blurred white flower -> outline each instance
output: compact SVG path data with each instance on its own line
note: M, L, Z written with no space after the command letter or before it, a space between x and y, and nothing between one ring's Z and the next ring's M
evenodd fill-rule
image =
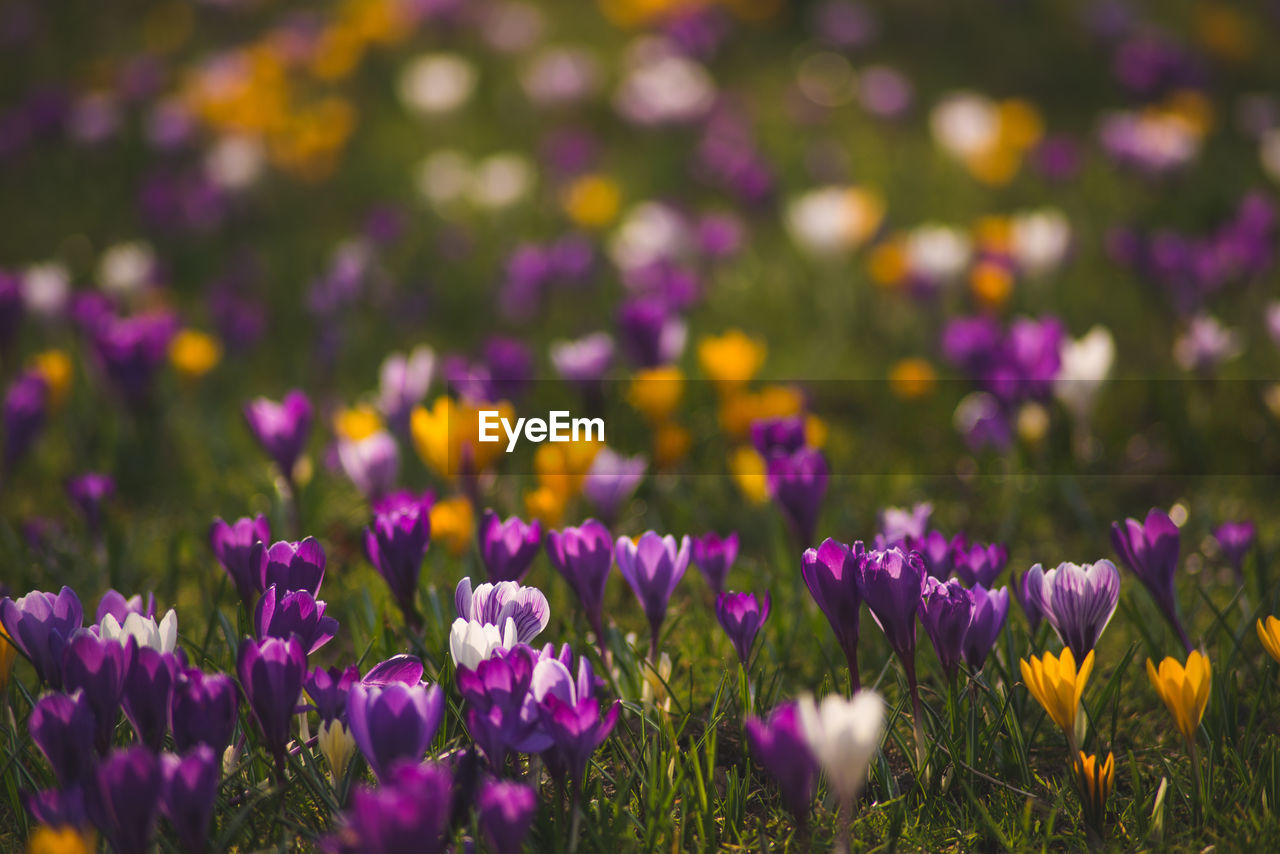
M515 53L529 49L541 38L545 29L545 23L542 12L533 4L525 2L500 2L488 6L480 32L486 43L496 51L503 53Z
M450 633L450 651L456 667L464 667L474 670L480 662L489 659L497 649L509 649L516 645L518 638L514 620L508 616L501 631L497 626L458 618L453 622Z
M1175 341L1174 359L1186 371L1198 371L1211 370L1222 362L1239 356L1243 351L1243 339L1238 330L1225 327L1214 317L1207 315L1200 315L1191 320L1187 330Z
M21 288L24 305L31 313L44 317L55 317L61 315L67 304L70 294L70 274L64 266L54 261L28 267L23 275Z
M1011 223L1011 250L1016 264L1030 276L1039 276L1051 271L1062 264L1071 245L1072 233L1069 221L1061 211L1053 208L1044 208L1014 216Z
M260 140L246 135L233 134L220 137L210 148L204 158L205 175L218 187L232 191L241 191L255 184L263 173L266 157L264 146Z
M648 201L636 205L628 210L610 243L609 250L610 257L618 267L624 270L639 268L657 261L679 257L690 249L690 231L687 220L679 211L664 203Z
M823 51L809 55L801 61L796 74L797 89L809 100L822 107L835 107L852 102L856 92L856 77L853 69L847 58L836 52Z
M936 144L957 158L966 159L977 156L992 149L997 143L1000 129L1000 119L998 107L990 98L974 92L960 92L946 96L935 105L930 115L930 128Z
M856 798L867 779L870 764L879 748L884 732L884 700L873 690L861 690L849 700L838 694L827 695L818 705L812 695L806 694L799 698L797 708L801 729L808 744L843 804L848 805Z
M965 270L971 259L973 250L971 238L961 229L940 224L924 224L912 230L906 237L905 252L909 269L915 274L935 283L945 283L953 280Z
M525 198L531 190L535 179L534 167L527 157L514 153L502 153L490 156L476 165L469 190L469 197L476 207L495 210L509 207Z
M399 81L399 95L405 106L415 112L426 115L445 113L458 108L468 100L476 86L476 71L474 65L462 56L448 53L424 55L412 61L402 72Z
M399 456L398 447L393 437L386 430L380 430L358 440L340 439L337 444L337 455L342 469L361 493L373 501L387 493L394 487L399 468Z
M785 226L792 240L802 249L817 255L831 254L854 248L864 242L878 228L884 213L883 203L879 197L867 191L851 186L831 186L810 191L790 201L785 212Z
M1091 412L1098 392L1110 373L1115 360L1115 345L1113 337L1106 327L1095 326L1078 340L1064 339L1060 348L1061 367L1054 382L1054 394L1077 418L1084 418Z
M154 253L150 245L142 241L132 241L111 246L103 252L98 264L98 282L103 291L115 296L122 297L137 293L148 283L155 269L156 261Z
M177 637L177 619L175 610L169 609L158 625L153 617L147 617L135 612L129 613L122 626L112 614L105 615L99 626L99 637L106 639L110 639L125 643L130 637L134 638L139 647L149 647L163 653L170 653L175 650Z
M594 93L599 85L601 73L599 63L595 55L585 48L573 47L551 47L540 52L527 64L520 81L523 89L531 101L542 106L562 106L579 102Z
M630 51L624 78L615 95L615 107L622 116L633 123L647 125L688 123L701 118L712 106L716 94L715 81L704 67L681 53L662 39L647 39L640 42Z
M460 201L466 194L472 182L472 165L466 155L459 151L451 149L441 149L427 156L417 168L415 179L416 186L421 195L436 207L445 207Z

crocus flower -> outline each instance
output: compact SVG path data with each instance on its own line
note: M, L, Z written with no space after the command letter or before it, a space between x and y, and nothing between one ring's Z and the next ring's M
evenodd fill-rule
M160 367L165 363L172 338L178 331L178 319L169 311L153 311L148 313L122 318L109 313L99 318L89 331L92 350L97 362L111 383L127 402L134 404L145 399L150 391Z
M206 744L220 755L230 742L237 722L238 697L234 681L228 675L221 673L207 674L196 668L179 668L174 682L170 710L170 726L174 742L179 751L186 752L199 744Z
M385 778L393 762L400 759L420 761L441 723L444 710L444 694L438 685L392 683L380 686L357 684L351 688L347 701L347 714L352 736L374 773L380 780Z
M1178 564L1180 547L1180 532L1167 513L1152 507L1143 523L1131 518L1112 524L1111 538L1114 547L1122 560L1147 588L1163 614L1178 635L1185 649L1190 652L1192 647L1178 614L1175 584L1175 576Z
M422 681L424 667L421 660L415 656L404 654L398 654L375 665L358 681L368 686L383 686L395 683L415 685Z
M486 510L478 530L480 551L491 582L521 581L527 572L540 547L542 534L541 524L536 520L526 523L514 515L503 521L491 510Z
M933 645L945 673L950 680L956 675L964 639L971 620L973 609L973 596L956 580L942 581L926 575L921 595L920 608L920 619Z
M736 530L723 538L715 532L709 532L701 537L692 539L692 558L694 563L702 573L711 589L718 595L724 591L725 582L738 554L739 540Z
M971 670L976 672L982 669L1007 618L1009 595L1007 588L989 591L980 584L972 587L969 591L973 600L973 607L968 627L965 633L962 651L964 660Z
M80 785L73 785L66 788L53 788L31 793L20 793L24 806L33 819L40 824L50 828L60 828L79 831L83 834L92 833L84 787ZM82 850L87 852L93 850L93 845L86 844Z
M1151 659L1147 660L1146 668L1151 683L1161 697L1188 745L1194 745L1196 734L1205 711L1209 697L1211 670L1209 659L1197 650L1193 650L1187 657L1185 667L1172 657L1166 657L1157 668Z
M3 469L8 472L24 457L44 427L49 401L49 390L47 381L37 371L29 371L19 376L9 388L4 397L2 417L5 433L3 449Z
M95 729L93 712L87 697L81 691L71 694L52 692L44 695L35 703L27 723L33 741L45 756L53 770L55 777L63 788L87 781L91 775L95 759L94 748Z
M164 753L160 758L163 783L160 810L172 827L184 850L199 854L207 850L209 835L221 772L220 755L207 745L199 744L181 756Z
M1020 671L1027 688L1066 736L1070 744L1076 744L1076 721L1082 695L1093 666L1094 652L1090 651L1082 661L1078 671L1070 647L1066 647L1058 658L1047 652L1039 658L1033 657L1029 661L1020 659Z
M1256 626L1257 633L1264 648L1273 659L1280 663L1280 620L1273 616L1269 616L1264 619L1258 619Z
M859 561L859 590L873 617L884 633L894 651L912 674L914 671L914 657L916 645L916 615L920 605L926 574L923 562L918 552L907 552L895 547L890 549L867 551Z
M573 591L599 644L604 644L602 611L605 592L613 561L614 547L612 537L603 523L588 518L579 527L566 527L561 531L549 530L546 537L546 549L549 560Z
M407 437L411 410L425 399L435 372L435 353L424 345L413 349L407 356L399 353L390 354L382 363L379 374L379 409L400 437Z
M500 649L510 649L518 643L514 619L507 617L501 628L494 624L459 618L452 624L450 635L450 652L456 667L473 669Z
M677 359L684 348L687 335L687 327L684 321L670 310L664 300L653 297L643 297L628 300L620 307L617 318L620 346L626 356L639 368L649 368L671 363Z
M640 601L650 626L651 633L650 658L656 656L659 634L671 596L688 567L691 546L689 536L684 536L678 543L673 535L661 536L650 529L635 542L622 536L616 541L615 554L620 570Z
M732 643L741 663L745 668L749 664L751 650L758 631L769 616L771 603L771 596L766 592L762 601L758 600L754 593L746 593L723 592L716 598L716 616Z
M371 525L364 531L364 546L366 557L387 583L397 604L408 623L415 627L420 621L414 600L422 565L430 540L430 496L423 496L421 500L397 502L394 507L376 508Z
M278 770L283 771L285 750L290 734L290 721L301 692L306 672L306 652L297 638L282 639L269 637L259 640L244 638L239 647L237 657L237 673L246 698L262 733L266 746L275 759Z
M134 728L140 742L155 751L160 749L169 723L174 672L177 666L173 655L148 647L139 647L125 681L122 699L125 713Z
M794 702L777 706L765 720L753 717L746 719L745 728L752 755L777 781L779 791L788 809L803 823L810 808L815 794L818 775L818 764L801 727L797 706Z
M828 487L829 467L821 453L811 448L802 448L790 454L774 454L767 458L766 481L768 492L783 514L797 542L802 544L813 541L819 512Z
M554 743L547 754L549 768L558 778L568 774L576 792L580 789L590 757L609 735L617 721L620 708L616 701L602 717L599 700L594 696L594 682L589 665L582 659L577 680L572 678L567 667L556 658L541 659L535 667L531 690L538 706L542 726Z
M347 697L352 686L361 681L358 669L354 664L342 671L335 667L326 669L317 667L310 672L304 684L305 690L322 721L345 720ZM413 683L420 681L422 672L419 672Z
M117 640L122 643L131 637L140 647L148 647L161 652L172 653L177 647L177 615L171 608L162 618L158 624L153 617L134 612L127 615L122 624L111 614L105 615L97 627L100 636Z
M1104 761L1099 761L1097 755L1086 755L1083 751L1079 751L1075 766L1077 784L1083 807L1086 822L1096 829L1101 827L1105 814L1107 801L1114 784L1114 755L1109 753Z
M986 587L990 586L1003 570L1008 561L1008 550L1003 543L983 544L966 542L963 537L958 537L952 548L951 563L954 574L967 585L981 584Z
M554 369L560 378L589 390L596 389L612 363L614 356L614 341L607 332L596 332L575 340L556 340L549 345L549 356Z
M270 529L266 516L260 515L241 518L230 524L219 518L212 523L209 534L211 550L234 584L242 602L248 607L260 590L267 557L266 549L270 539Z
M292 635L297 637L306 654L310 655L334 637L338 629L338 620L325 614L327 603L314 599L313 595L303 589L281 594L274 583L265 590L256 607L254 617L256 631L259 638L272 637L287 639Z
M110 745L119 714L126 676L130 671L137 648L132 642L121 644L113 640L100 638L91 631L81 629L73 634L64 651L63 660L63 686L69 692L81 690L93 712L96 724L95 743L99 753L105 753Z
M860 676L858 670L858 648L861 595L859 562L864 551L861 542L855 543L853 549L829 538L816 549L807 549L802 556L802 576L813 599L827 618L845 655L850 673L851 691L856 693L860 687Z
M93 796L90 801L90 814L118 854L146 854L151 845L163 783L161 768L156 756L146 747L136 746L115 751L98 766Z
M283 592L302 590L316 597L323 580L326 562L324 548L312 537L307 537L299 542L280 541L271 545L267 552L267 559L263 567L260 589L264 590L274 584Z
M1225 522L1215 529L1214 536L1227 560L1238 576L1242 578L1243 563L1246 556L1253 547L1256 539L1256 526L1251 520Z
M531 827L538 805L538 795L535 789L522 783L490 779L484 783L477 798L476 805L479 822L487 840L497 854L520 854L525 839Z
M343 471L361 493L372 502L380 499L394 488L399 472L399 447L391 434L384 430L378 430L370 435L359 439L342 438L337 442L336 449L338 461Z
M276 464L280 472L286 479L291 481L293 469L305 445L311 425L313 408L305 394L298 390L292 390L278 403L263 397L256 398L245 405L244 414L250 430L259 443Z
M0 601L0 619L13 646L30 660L40 680L56 690L61 688L63 651L72 634L83 625L83 610L79 599L71 588L65 586L56 594L47 592L33 591L15 601L7 597Z
M102 506L115 492L115 482L109 475L95 472L87 472L68 479L66 486L67 495L83 516L90 531L95 532L101 527Z
M607 523L617 518L617 514L622 505L633 495L644 476L648 461L643 456L625 457L610 448L604 447L596 454L582 484L583 494L594 507L598 515Z
M934 508L930 502L921 502L908 509L896 507L886 507L878 514L880 533L888 544L897 543L909 537L920 538L924 536Z
M884 701L878 693L864 689L848 699L839 695L829 695L818 705L811 695L803 695L797 702L799 722L812 755L816 757L836 792L847 815L867 779L870 764L879 748L885 725Z
M436 854L445 850L444 835L449 825L453 802L453 780L447 767L439 763L423 764L414 761L403 761L395 764L377 789L359 788L353 793L351 807L345 816L345 822L331 842L338 854L402 854L409 851L418 854Z
M1039 627L1044 615L1040 609L1038 594L1034 594L1028 588L1026 574L1020 576L1015 574L1011 579L1011 583L1015 596L1027 619L1030 631L1034 634Z
M95 614L94 622L100 624L108 614L114 617L119 623L123 623L131 613L136 613L144 617L154 618L155 608L154 596L149 593L145 602L140 593L128 598L114 589L109 589L102 596Z
M550 620L550 610L545 595L536 588L521 585L514 581L481 584L473 590L469 577L464 577L455 588L455 608L459 618L466 620L497 627L505 634L505 622L509 617L514 623L516 640L521 643L529 643L544 630Z
M757 419L750 423L750 436L752 444L761 457L767 459L776 454L789 455L804 448L806 444L806 422L804 416L797 415L774 418Z
M518 645L509 650L500 651L489 658L478 662L475 668L459 667L457 673L458 689L468 704L467 724L473 738L485 754L495 771L500 772L504 767L508 751L537 753L551 746L551 740L541 732L540 722L530 689L535 665L535 658L528 646Z
M1117 608L1120 584L1119 572L1110 561L1103 559L1091 564L1079 565L1065 562L1046 573L1037 563L1025 574L1023 581L1029 598L1034 599L1036 609L1047 619L1062 643L1070 648L1077 659L1081 660L1093 649Z

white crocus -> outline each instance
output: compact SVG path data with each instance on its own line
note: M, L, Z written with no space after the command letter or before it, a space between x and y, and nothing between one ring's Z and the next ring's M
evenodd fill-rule
M1060 351L1061 367L1054 384L1054 395L1078 418L1086 418L1092 411L1097 393L1110 373L1115 359L1115 343L1112 335L1106 327L1094 326L1080 339L1063 341Z
M140 647L149 647L163 653L170 653L175 650L177 638L177 619L175 610L170 609L158 624L153 617L146 617L135 612L128 614L123 625L111 614L105 616L99 626L99 635L103 638L117 640L124 644L132 636Z
M805 193L789 201L784 216L784 225L793 242L804 251L816 256L831 255L855 248L867 240L880 225L884 214L883 200L873 193L854 186L826 186Z
M1070 222L1061 211L1050 207L1015 216L1011 223L1011 250L1017 265L1031 276L1040 276L1052 271L1063 263L1071 246L1072 234Z
M905 249L908 265L912 272L931 282L939 284L951 282L961 275L974 255L972 241L962 229L935 223L927 223L913 229L908 235Z
M457 618L452 625L450 635L450 651L456 667L464 667L474 670L480 662L489 659L497 649L509 649L515 646L518 640L515 621L508 617L500 631L498 626Z
M424 55L412 61L402 72L399 83L399 92L402 103L412 111L421 115L433 115L449 112L463 105L470 97L476 86L477 73L474 65L464 57L449 53Z
M156 260L154 252L148 243L140 241L132 241L111 246L103 254L99 262L98 277L101 288L109 294L119 297L125 297L136 293L145 287L155 268Z
M870 690L858 691L850 700L835 694L827 696L818 704L810 694L799 697L798 708L801 728L813 754L817 759L846 807L856 798L866 781L870 764L879 748L884 732L884 701L878 693Z

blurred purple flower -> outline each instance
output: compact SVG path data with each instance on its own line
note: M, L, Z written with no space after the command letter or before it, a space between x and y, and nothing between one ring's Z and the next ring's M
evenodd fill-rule
M1193 647L1179 617L1175 586L1175 578L1180 554L1180 532L1167 513L1152 507L1143 522L1130 518L1112 525L1111 537L1113 546L1123 562L1147 588L1160 610L1178 635L1188 654Z
M1256 526L1251 520L1225 521L1215 529L1213 533L1223 554L1238 576L1242 576L1244 559L1256 542Z
M415 628L421 621L414 601L422 564L430 542L430 512L433 496L427 493L419 497L407 496L390 504L374 505L374 519L364 533L364 548L366 557L386 582L407 623Z
M716 603L716 617L732 642L743 668L750 664L750 654L757 634L769 616L772 599L767 591L762 601L757 599L755 594L748 592L737 593L731 592L723 592L718 595Z
M583 493L606 524L616 519L619 509L634 493L644 477L648 462L643 456L625 457L606 446L598 451L583 481Z
M145 854L150 850L163 783L160 765L154 753L145 746L118 749L98 765L96 779L89 802L90 814L117 854Z
M211 550L232 581L246 609L260 591L267 560L267 545L270 541L269 523L264 515L260 514L255 517L243 517L230 524L218 518L212 523L209 535Z
M160 808L162 813L169 822L184 850L197 854L201 854L208 849L209 836L221 774L221 757L208 745L198 744L181 756L165 753L160 758L163 783Z
M3 453L3 467L7 473L24 457L44 427L49 403L49 388L43 376L32 370L19 375L6 392L3 404L3 422L5 433Z
M490 582L521 581L528 571L541 546L542 530L540 522L536 520L527 523L514 515L503 521L493 510L486 510L478 530L479 548Z
M262 397L256 398L245 405L244 414L249 427L255 438L276 464L281 474L291 482L293 468L306 443L311 424L313 412L312 405L304 393L298 390L292 390L278 403Z
M672 313L664 302L653 297L640 297L626 300L619 309L618 320L620 345L624 353L637 368L650 368L674 362L684 350L687 328L683 319Z
M403 438L408 436L409 421L411 410L425 399L435 373L435 353L425 346L418 346L408 354L393 353L386 358L381 365L379 377L379 408L398 436Z
M115 494L115 481L110 475L96 472L87 472L67 479L66 490L69 498L83 516L90 531L96 531L100 528L103 504Z
M440 763L422 764L415 760L399 762L389 769L377 789L358 787L352 795L351 806L340 829L327 842L327 847L338 854L439 854L445 850L444 838L452 811L453 797L453 779L447 767Z
M92 773L96 757L94 750L95 731L94 714L87 696L82 691L71 694L52 692L43 695L37 700L26 723L33 741L47 759L61 788L88 781Z
M634 542L629 537L618 537L614 552L620 571L639 599L650 626L651 637L650 658L656 658L659 635L672 594L685 573L689 564L691 544L690 538L684 535L678 543L673 535L661 536L650 529Z
M786 520L796 543L803 544L813 541L821 505L826 493L829 477L828 463L820 452L810 448L802 448L790 454L775 453L767 459L766 480L768 491Z
M498 854L520 854L537 810L539 799L536 789L522 783L492 779L486 781L480 790L476 803L478 822L488 842Z
M139 742L157 752L162 745L172 713L172 700L175 671L178 667L175 656L146 646L140 646L125 679L122 700L125 713L137 734Z
M104 754L109 748L119 716L126 675L130 672L138 647L131 637L124 645L113 639L103 639L90 630L80 629L71 636L64 651L62 664L64 689L68 692L82 691L92 711L95 723L94 742L100 754Z
M967 586L978 584L989 588L1005 567L1008 561L1008 549L1003 543L994 543L987 545L979 543L969 543L962 535L958 535L951 545L951 570Z
M90 331L90 342L97 361L109 380L129 403L137 403L147 396L160 369L167 361L169 344L179 327L177 316L167 311L156 311L126 318L122 318L109 314L102 316Z
M602 610L605 592L613 561L613 539L607 527L594 519L587 519L579 527L566 527L562 531L550 530L546 536L546 550L550 562L571 587L599 644L604 645Z
M728 575L738 555L739 539L736 530L722 538L717 532L709 532L700 537L692 539L692 558L694 563L701 572L714 593L719 594L723 592Z
M745 729L752 755L775 779L784 803L802 824L806 821L816 791L819 769L800 724L795 702L791 702L775 707L766 719L751 717L745 721Z
M170 725L175 745L179 751L187 751L199 744L207 745L220 755L231 741L238 718L238 697L235 684L231 677L222 673L207 674L197 668L178 668L174 682L170 710Z

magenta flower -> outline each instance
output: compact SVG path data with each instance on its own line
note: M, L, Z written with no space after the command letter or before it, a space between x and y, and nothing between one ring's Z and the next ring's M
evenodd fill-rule
M174 742L179 751L185 752L200 744L206 744L220 755L231 741L238 718L238 697L234 681L228 675L221 673L207 674L196 668L178 669L173 687L170 711L170 727Z
M131 637L124 645L113 639L101 639L91 631L82 629L73 634L65 649L63 657L63 686L67 692L82 691L93 713L95 724L95 745L100 753L107 753L119 715L126 677L132 665L138 647Z
M1020 576L1016 574L1012 576L1011 582L1016 600L1026 616L1030 631L1034 634L1039 627L1043 618L1039 603L1038 596L1032 595L1027 586L1027 577L1025 573Z
M829 537L816 549L809 548L803 553L801 570L804 581L812 597L827 619L846 658L850 673L851 691L855 693L859 690L858 648L861 596L859 563L865 551L860 540L851 548Z
M783 515L797 543L802 544L813 541L821 505L826 493L829 477L829 467L821 453L811 448L802 448L790 454L775 453L767 459L766 480L768 492Z
M923 589L920 598L920 619L933 645L944 672L949 679L953 679L957 672L964 639L970 623L973 609L973 598L958 580L941 581L931 576L925 576Z
M339 854L439 854L445 850L444 837L449 825L453 804L453 779L447 767L439 763L423 764L416 761L400 761L390 768L378 789L359 788L353 793L351 806L340 829L329 841L329 846Z
M266 516L260 515L241 518L230 524L219 518L212 523L209 536L211 550L230 578L246 608L250 606L254 597L262 590L261 585L267 559L267 545L270 541L270 529Z
M554 658L545 658L535 665L531 690L537 703L543 728L554 744L545 754L549 770L560 779L568 775L575 793L579 791L591 756L610 734L617 721L620 708L616 701L602 717L599 700L594 696L594 680L586 660L581 658L578 678L574 681L564 663Z
M509 752L537 753L551 746L551 739L543 733L535 702L530 692L535 661L532 651L526 645L519 645L509 650L498 651L490 658L479 662L474 670L461 665L457 672L457 687L468 705L467 725L473 739L484 753L495 772L502 772Z
M276 585L272 585L265 590L256 607L254 617L255 628L259 638L272 637L286 639L295 635L307 656L323 646L337 634L338 622L335 618L325 615L326 603L315 599L312 594L302 589L280 594Z
M752 755L775 779L784 803L802 824L806 821L816 791L819 769L800 724L796 704L792 702L775 707L766 719L749 717L744 724Z
M660 631L672 594L686 571L689 563L691 543L686 535L678 543L673 535L661 536L652 530L645 532L636 543L626 537L617 538L615 556L621 572L639 599L649 623L651 634L650 657L655 657Z
M361 683L351 687L347 700L347 716L352 736L377 778L384 779L395 761L403 759L417 762L422 759L443 718L444 706L443 692L438 685L392 683L378 686Z
M299 542L280 541L271 545L267 552L267 559L263 565L260 586L261 591L275 584L282 593L296 591L305 591L316 597L324 577L326 557L323 547L312 537L307 537Z
M103 504L115 494L115 480L109 475L96 472L87 472L67 479L66 488L68 497L81 513L91 533L100 530Z
M246 638L241 642L237 657L237 671L242 688L261 731L267 748L274 757L278 771L283 772L285 751L290 735L290 722L297 702L301 694L306 672L306 652L297 638L282 639L269 637L261 640Z
M966 585L980 584L988 588L1004 569L1008 561L1008 549L1003 543L994 543L987 545L979 543L969 543L961 534L953 541L951 549L952 572Z
M962 653L965 662L973 672L981 671L1006 621L1009 601L1009 594L1007 588L990 591L978 583L969 590L973 601L971 617L964 639Z
M740 661L745 668L749 665L751 650L758 632L769 616L771 603L771 596L766 592L762 601L758 600L754 593L747 592L739 593L725 592L718 595L716 603L716 614L718 620L733 644Z
M597 514L607 523L615 519L621 507L634 493L644 477L648 462L643 456L625 457L606 447L597 453L583 481L583 494L595 508Z
M139 593L126 599L122 594L113 589L108 589L101 598L93 621L95 625L100 624L107 615L114 617L118 623L123 624L130 613L136 613L143 617L154 618L155 612L155 604L154 595L149 593L145 602Z
M91 775L96 757L94 750L95 727L92 707L83 692L70 693L52 692L45 694L36 702L26 724L33 741L47 759L60 786L65 789L74 785L87 782Z
M1243 564L1245 558L1256 542L1256 526L1251 520L1242 521L1227 521L1218 526L1213 533L1223 554L1238 576L1242 580Z
M603 645L604 639L602 611L605 592L614 557L613 539L604 524L589 518L577 527L566 527L562 531L550 530L546 536L546 550L550 562L571 587L599 644Z
M122 700L125 714L134 728L140 742L155 751L160 749L169 724L174 673L177 666L175 656L149 647L139 647L125 681Z
M90 814L117 854L146 854L150 849L155 826L163 783L160 765L154 753L146 747L135 746L115 751L96 768L96 781L90 800Z
M181 756L165 753L160 758L163 783L160 806L161 812L172 827L184 850L197 854L201 854L208 849L209 834L221 775L221 757L206 744L199 744Z
M541 525L536 519L528 524L514 515L503 521L491 510L486 510L478 531L480 551L491 582L521 581L526 574L541 545L542 530Z
M906 666L908 661L914 662L916 643L916 617L921 601L926 575L924 564L918 552L906 552L899 548L864 552L859 563L860 591L875 621L881 628L894 651Z
M692 558L694 563L706 579L713 592L719 594L723 592L727 577L738 555L739 539L736 530L723 538L715 532L709 532L701 537L692 539Z
M310 430L313 413L312 405L306 395L298 390L292 390L278 403L263 397L256 398L245 405L244 414L250 430L258 442L275 463L283 476L291 482L293 469L305 445Z
M62 671L63 651L72 634L83 626L83 612L79 598L71 588L65 586L56 594L47 592L33 591L15 601L8 597L0 600L0 618L12 644L31 662L40 680L55 690L62 688Z
M373 523L364 531L364 546L366 557L386 582L407 623L416 628L421 621L414 601L422 564L430 542L430 511L432 496L428 493L419 499L407 495L389 504L375 505Z
M1111 538L1114 547L1121 559L1145 586L1189 653L1193 646L1179 618L1175 584L1175 576L1178 565L1180 548L1180 532L1169 515L1152 507L1143 523L1131 518L1112 524Z
M2 418L5 432L2 463L4 472L9 472L24 457L43 429L48 408L48 386L44 377L33 370L21 374L10 386L4 397Z
M479 824L492 848L499 854L520 854L536 813L538 804L538 795L535 789L522 783L490 779L486 781L481 788L476 803Z

